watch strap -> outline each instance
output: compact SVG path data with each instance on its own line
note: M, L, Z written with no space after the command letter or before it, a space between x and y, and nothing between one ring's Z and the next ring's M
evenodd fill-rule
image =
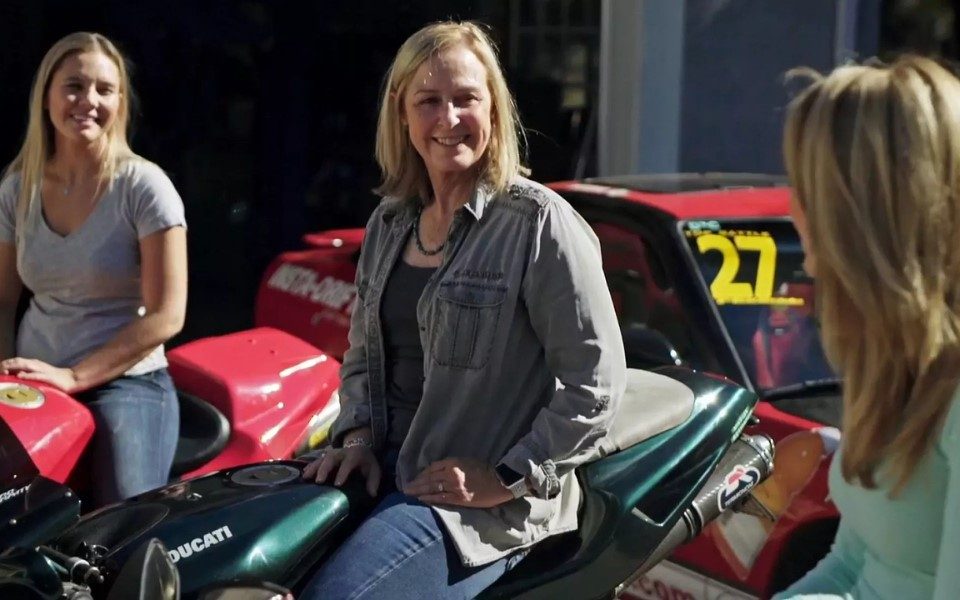
M523 474L519 473L504 463L499 463L494 467L494 471L501 483L505 487L511 492L514 498L518 498L526 495L528 488L526 480Z

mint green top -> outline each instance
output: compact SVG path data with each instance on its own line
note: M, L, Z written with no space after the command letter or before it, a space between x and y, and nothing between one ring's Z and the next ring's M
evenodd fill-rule
M775 596L777 600L795 599L834 598L875 600L955 600L960 599L960 391L953 398L952 407L940 436L898 497L891 500L881 482L876 489L870 490L845 482L840 471L839 451L832 462L829 479L830 493L841 514L839 529L831 551L813 570L784 592Z

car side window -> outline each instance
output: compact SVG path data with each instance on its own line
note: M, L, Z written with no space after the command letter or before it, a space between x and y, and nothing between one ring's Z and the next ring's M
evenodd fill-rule
M684 364L699 366L688 320L681 306L673 285L669 280L661 261L649 243L636 231L619 224L594 220L591 224L600 242L605 275L624 338L628 367L647 368L671 363L668 350L672 349Z

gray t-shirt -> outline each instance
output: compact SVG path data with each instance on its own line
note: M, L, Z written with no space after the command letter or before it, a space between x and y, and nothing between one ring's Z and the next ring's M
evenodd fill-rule
M40 359L56 366L72 366L112 339L119 331L144 312L141 292L139 239L161 230L185 225L183 202L169 178L158 166L143 159L132 159L123 164L85 222L68 236L61 236L50 229L43 215L39 195L35 195L20 224L16 218L20 179L17 173L0 182L0 243L16 243L18 272L24 284L35 294L17 332L16 349L18 356ZM125 373L129 375L142 374L167 366L162 344Z

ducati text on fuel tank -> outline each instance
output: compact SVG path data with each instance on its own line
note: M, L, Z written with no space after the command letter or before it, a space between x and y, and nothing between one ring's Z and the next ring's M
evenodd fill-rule
M227 525L224 526L195 538L168 551L170 559L175 563L182 559L186 559L195 554L202 552L208 548L223 542L234 536Z

